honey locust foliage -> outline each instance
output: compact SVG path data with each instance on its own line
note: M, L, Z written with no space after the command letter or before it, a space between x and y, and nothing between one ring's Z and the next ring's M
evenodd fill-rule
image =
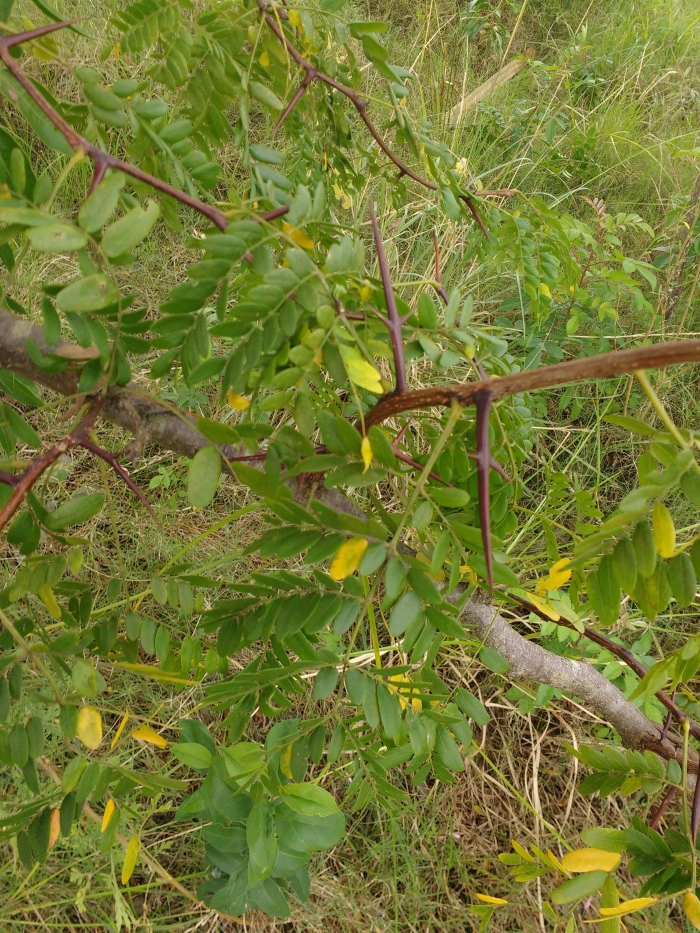
M676 529L674 509L700 506L700 478L694 434L671 423L644 372L629 397L632 408L646 394L662 417L662 430L610 407L606 422L645 441L637 463L639 482L607 516L569 475L552 474L541 512L523 509L524 469L545 409L537 388L603 378L614 398L622 374L700 357L696 341L586 359L591 336L603 351L621 347L619 317L646 327L658 287L657 269L620 252L629 229L652 240L655 232L636 214L611 216L595 201L588 222L511 190L478 191L463 162L414 114L411 72L387 58L383 23L354 21L342 0L323 0L316 10L260 3L136 0L107 22L104 70L71 63L62 23L0 38L0 88L7 102L0 132L1 410L0 520L11 548L0 598L0 763L16 790L0 831L28 870L85 833L84 811L100 823L98 848L121 853L123 885L156 864L139 841L155 807L202 824L207 878L191 897L232 916L254 907L281 918L310 896L308 861L343 838L346 816L372 804L395 812L424 781L456 782L489 715L477 697L438 674L440 656L457 644L501 677L515 661L470 628L469 603L478 589L539 625L543 648L603 664L606 676L641 705L650 728L625 755L614 745L575 753L591 769L583 793L638 793L641 805L672 800L688 763L665 712L681 721L696 714L688 689L700 662L697 636L645 671L652 640L644 635L631 650L604 634L625 611L641 621L694 605L700 561L697 521ZM115 454L100 446L101 418L133 431L135 452L152 443L188 456L187 496L207 535L223 475L249 488L254 504L224 518L229 522L254 508L264 529L244 551L202 563L194 546L148 568L146 589L114 579L96 603L83 559L88 521L109 547L104 490L54 499L40 478L74 447L102 460L148 509L152 506ZM668 842L639 819L629 830L592 830L592 848L564 863L539 850L502 856L519 880L556 875L546 917L557 924L597 890L607 911L619 907L609 851L632 853L631 873L648 877L642 895L677 894L694 884L694 847L700 800ZM474 295L443 285L437 235L434 273L398 284L381 229L422 197L418 230L430 241L434 223L459 233L463 262L503 282L497 319L475 313ZM113 678L149 678L167 695L187 689L224 720L216 739L193 712L174 731L117 714L104 693ZM151 241L166 264L171 249L186 266L168 296L137 294L131 271L142 262ZM69 434L45 441L36 431L59 396L78 397ZM507 694L526 713L553 698L545 673L535 699L516 686ZM524 531L544 536L547 561L518 552ZM485 893L474 908L485 923L508 902ZM58 68L69 73L65 100L45 86ZM53 155L53 165L24 143L27 126ZM366 63L373 67L381 95L366 96ZM199 416L172 411L176 398L193 401ZM251 740L253 715L266 724L264 743ZM127 510L113 514L117 529L135 521ZM423 389L410 385L414 363L421 363ZM149 488L172 482L164 467Z

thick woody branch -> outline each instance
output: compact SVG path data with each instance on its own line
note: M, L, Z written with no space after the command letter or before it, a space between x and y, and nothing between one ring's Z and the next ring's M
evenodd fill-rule
M474 404L477 392L489 391L495 400L519 393L587 380L607 378L641 369L655 369L683 363L700 361L700 339L651 344L638 348L616 351L522 372L503 377L496 377L476 382L411 391L403 394L392 393L382 398L378 404L365 415L364 422L368 428L402 412L426 408L450 406L454 401L463 406Z
M682 764L682 745L673 735L662 738L661 727L647 718L636 705L627 699L621 691L589 663L552 654L538 644L522 637L490 603L471 599L462 610L462 619L483 641L485 645L497 650L509 665L508 679L521 679L551 686L576 696L589 708L608 721L619 734L625 748L642 750L649 749L667 760L673 759ZM689 757L689 771L698 774L698 754L691 750Z

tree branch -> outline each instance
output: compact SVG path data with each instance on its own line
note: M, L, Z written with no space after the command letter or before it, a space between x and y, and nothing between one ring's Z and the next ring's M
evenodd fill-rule
M636 705L627 699L621 691L589 663L555 655L519 634L491 604L472 597L462 611L462 620L483 640L484 644L498 651L509 665L508 679L523 679L561 689L581 699L585 705L607 720L619 734L625 748L644 750L649 749L667 760L673 759L682 764L682 743L672 735L662 739L661 727L647 718ZM691 749L688 764L690 773L698 774L698 754ZM459 589L447 599L455 601L460 596Z
M262 0L258 0L258 4L269 27L293 59L305 72L305 77L279 119L275 131L284 121L313 80L319 80L343 94L353 105L381 150L399 168L399 177L406 176L432 191L438 191L438 185L415 172L393 152L367 114L368 103L364 100L351 88L337 81L310 63L295 47L289 40L274 18L268 11L268 5ZM490 239L485 225L474 203L471 195L461 193L460 198L465 202L485 236ZM476 197L492 196L509 196L514 193L513 189L498 189L474 192Z
M495 377L477 382L410 391L403 394L392 393L385 396L363 417L366 428L403 412L426 408L450 406L453 401L465 406L475 403L475 394L486 390L491 392L493 400L528 391L587 380L607 378L641 369L654 369L682 363L700 361L700 339L651 344L633 349L621 350L522 372L503 377Z
M396 390L398 394L405 393L407 388L402 327L402 319L398 312L392 285L388 263L373 204L370 199L369 207L372 226L388 317L382 319L389 330L394 357Z
M90 188L91 192L103 177L107 168L112 168L137 179L192 208L207 218L221 230L225 230L229 222L225 214L217 208L186 193L99 148L78 133L51 105L24 73L16 60L10 54L9 49L47 34L70 26L79 20L71 20L46 25L39 28L18 34L0 37L0 60L50 121L63 135L70 146L76 151L81 150L95 163L95 171ZM289 207L285 206L261 215L259 219L268 221L287 213Z

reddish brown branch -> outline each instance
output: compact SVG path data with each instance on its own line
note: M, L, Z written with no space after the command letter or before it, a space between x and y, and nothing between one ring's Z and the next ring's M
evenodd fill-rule
M79 445L88 450L105 461L132 491L147 509L156 524L158 524L158 520L152 507L141 490L118 460L116 455L107 451L87 438L79 442Z
M222 230L226 229L228 220L224 213L215 207L189 195L154 176L147 173L100 149L82 136L56 111L24 73L18 63L11 55L9 49L14 46L71 25L77 20L50 24L24 33L8 36L0 36L0 60L50 121L62 134L70 146L76 151L82 149L86 155L96 163L94 185L108 167L122 172L143 182L199 212Z
M519 393L581 381L606 378L633 372L639 369L655 369L683 363L700 361L700 339L653 344L626 350L621 350L531 370L527 370L504 377L495 377L477 382L410 391L403 394L391 393L382 398L379 403L363 417L366 427L379 423L402 412L426 408L450 406L454 400L464 407L474 403L476 393L488 389L495 400Z
M286 36L273 16L261 5L265 21L292 58L305 72L305 77L278 121L274 131L281 125L313 80L319 80L343 94L353 105L376 143L385 154L399 169L399 178L406 176L432 191L438 191L438 185L413 171L406 163L402 161L388 145L367 114L368 103L364 100L351 88L337 81L311 64L295 47ZM469 194L461 194L461 198L467 205L487 239L489 238L487 230ZM500 189L493 191L476 192L476 196L494 195L499 196L507 196L514 193L512 189Z
M14 477L13 491L10 497L0 511L0 529L4 528L7 523L14 515L25 499L30 490L45 471L62 455L73 447L82 443L92 427L104 400L99 398L93 401L87 412L74 429L65 437L47 451L34 458L25 469Z
M389 330L394 357L396 389L397 394L405 393L407 388L402 328L403 321L398 311L392 285L388 263L373 204L370 200L369 208L382 283L383 287L388 318L381 318Z
M651 820L649 824L650 828L657 830L664 814L668 807L675 797L678 791L678 787L671 786L667 791L658 807L654 812Z

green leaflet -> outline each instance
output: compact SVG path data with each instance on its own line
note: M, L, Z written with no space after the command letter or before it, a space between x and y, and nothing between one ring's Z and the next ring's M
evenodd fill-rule
M221 457L217 449L212 446L207 446L198 451L189 463L187 484L188 499L191 505L199 509L203 508L210 504L216 492L221 472Z
M106 229L102 239L102 247L107 255L111 258L128 252L140 243L149 234L160 215L160 208L157 202L149 200L146 208L136 207Z

